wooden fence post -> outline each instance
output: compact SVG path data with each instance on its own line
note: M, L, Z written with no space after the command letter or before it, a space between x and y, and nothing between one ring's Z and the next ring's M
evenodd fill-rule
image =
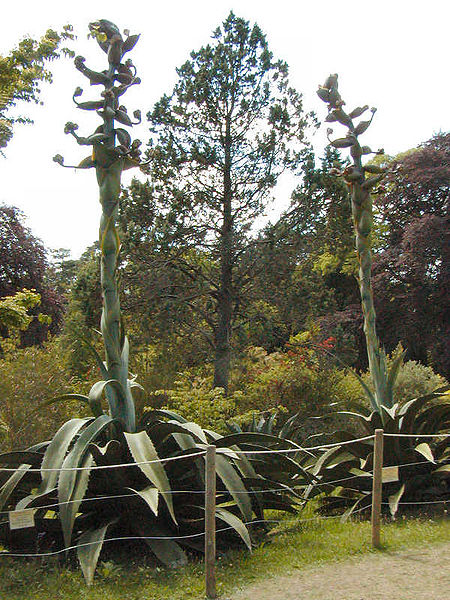
M383 429L375 429L374 447L373 470L372 503L371 521L372 545L375 548L380 548L381 544L380 537L381 511L382 495L382 479L383 457Z
M214 600L217 598L216 587L215 562L216 556L216 466L216 447L210 444L206 449L205 482L205 573L206 595L207 600Z

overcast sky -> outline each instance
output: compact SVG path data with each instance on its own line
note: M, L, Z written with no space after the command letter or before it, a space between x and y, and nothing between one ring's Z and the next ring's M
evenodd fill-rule
M366 103L379 109L363 141L374 148L383 147L391 155L415 146L439 132L450 130L449 104L450 92L448 37L450 3L446 0L378 0L374 2L347 0L258 0L210 0L170 1L166 2L109 0L64 2L19 0L7 6L15 12L3 13L0 28L0 53L7 53L26 33L38 38L49 27L58 28L67 23L72 24L78 37L72 46L76 53L86 57L88 66L103 69L104 55L93 40L87 40L87 23L100 18L110 19L120 27L143 35L131 55L143 83L126 94L129 112L140 107L144 115L162 94L170 92L176 80L175 68L188 59L190 51L208 43L212 32L226 17L231 9L239 16L258 23L265 34L274 57L286 60L289 65L291 84L304 94L305 108L315 110L320 118L325 117L326 107L315 95L315 91L329 73L338 72L341 94L351 107ZM0 202L17 206L26 213L28 226L50 248L70 248L75 258L96 239L100 212L94 170L74 171L62 168L52 162L52 155L61 153L69 165L78 162L86 153L62 132L66 120L80 123L80 135L90 134L96 126L98 118L95 112L88 114L75 109L70 96L77 85L87 88L86 81L68 59L53 63L54 84L42 86L42 106L22 105L21 112L34 119L35 125L17 127L12 141L6 149L6 159L0 158ZM277 191L272 216L287 204L294 181L286 180ZM315 136L317 148L323 146L326 131L324 126ZM146 142L146 127L142 126L137 136Z

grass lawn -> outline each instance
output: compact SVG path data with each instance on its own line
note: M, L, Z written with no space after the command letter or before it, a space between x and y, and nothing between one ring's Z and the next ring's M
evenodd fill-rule
M59 567L56 563L28 562L24 559L13 559L0 556L0 600L106 600L184 600L204 598L203 564L199 561L179 570L168 570L140 565L131 559L126 565L100 561L94 584L88 588L85 584L79 570ZM370 545L370 522L341 522L334 519L300 522L305 518L304 514L297 519L284 519L271 534L267 541L255 549L251 554L243 550L231 552L218 558L217 577L219 593L224 594L235 586L237 582L241 585L258 579L291 572L309 565L344 559L348 557L373 552ZM444 542L450 540L450 521L441 519L424 519L403 520L383 525L382 534L384 549L397 550Z

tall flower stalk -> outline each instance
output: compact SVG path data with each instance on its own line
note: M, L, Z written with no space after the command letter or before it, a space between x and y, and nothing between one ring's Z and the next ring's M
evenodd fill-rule
M135 430L135 410L132 392L133 383L128 376L128 365L129 347L120 308L117 271L120 248L120 240L116 225L118 214L121 178L123 170L136 166L144 166L140 161L139 140L131 141L131 137L127 130L116 126L116 122L129 127L140 122L140 111L133 112L134 122L130 118L125 107L119 104L121 96L132 86L141 83L131 59L122 62L124 55L134 47L140 36L124 32L125 40L116 25L104 19L89 24L90 35L97 40L100 47L107 55L108 67L101 72L93 71L86 66L84 57L78 55L74 60L75 66L89 81L91 85L100 85L104 87L99 100L77 101L84 91L78 86L72 97L77 107L83 110L95 110L103 122L89 137L82 137L77 134L78 125L69 121L65 127L65 133L71 134L80 146L92 146L92 153L81 161L75 168L95 168L99 189L99 197L102 209L99 234L99 244L101 252L101 284L103 303L101 327L105 351L105 363L96 355L103 379L91 391L91 405L100 413L100 400L103 390L108 400L110 416L121 421L126 431L131 432ZM64 167L64 159L57 154L53 159Z
M319 86L317 94L328 106L327 122L337 122L347 127L348 131L345 137L331 140L329 136L333 133L332 129L327 129L328 139L334 148L349 148L353 162L342 171L335 170L335 174L342 175L350 191L356 250L359 267L358 277L364 321L364 330L366 341L369 367L374 389L374 393L364 386L374 409L383 417L382 407L391 408L393 404L393 387L403 356L397 356L389 373L387 367L386 353L380 344L376 331L376 315L374 306L371 273L372 266L371 235L373 227L372 195L377 185L384 176L384 169L378 165L370 164L363 165L362 158L367 155L384 153L382 149L374 153L370 147L361 145L358 138L368 129L376 111L375 107L370 109L371 116L368 120L354 121L369 110L369 106L358 107L348 113L342 108L345 104L338 91L338 75L329 75L323 86Z

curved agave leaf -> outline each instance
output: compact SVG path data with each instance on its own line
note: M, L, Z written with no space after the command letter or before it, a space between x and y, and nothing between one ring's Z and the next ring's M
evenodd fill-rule
M252 465L258 474L267 477L269 473L279 479L293 476L294 477L301 476L311 482L315 479L315 474L307 470L295 460L286 455L281 454L251 454L247 456ZM261 450L266 448L259 446L242 445L242 447L249 452Z
M243 516L245 521L250 521L252 517L252 509L250 496L240 476L229 460L218 453L216 456L216 471L227 490L233 498L240 511Z
M33 452L38 452L42 450L47 447L50 443L50 441L43 441L45 442L40 442L29 447L28 450L28 451Z
M202 428L197 424L193 422L187 422L183 423L180 423L180 427L185 430L190 434L198 438L203 444L208 444L207 438Z
M59 429L45 451L41 466L41 473L42 481L35 494L30 495L22 499L18 504L18 508L25 508L47 494L56 487L60 472L58 470L63 464L68 449L83 426L87 425L93 419L89 418L76 418L68 421Z
M148 432L153 442L157 446L162 444L171 434L183 450L190 448L196 448L197 445L194 439L196 436L199 443L203 440L197 437L196 434L191 430L186 430L182 423L170 420L171 421L153 421L148 428Z
M435 433L439 432L446 433L450 430L450 403L444 402L437 404L433 402L430 406L423 409L415 418L411 427L413 429L412 433Z
M66 547L70 545L72 536L72 532L76 514L86 491L90 472L90 468L93 464L93 459L89 452L89 446L103 431L107 427L116 421L108 415L102 415L89 424L81 434L65 459L62 465L62 469L70 469L80 467L85 467L85 469L79 471L73 470L62 470L59 477L58 484L58 499L61 504L59 512Z
M398 403L395 403L392 407L388 407L384 405L380 405L380 411L383 423L383 428L385 432L393 432L397 429L396 422Z
M130 490L142 498L156 516L158 515L158 506L159 494L158 489L152 486L149 486L141 490L136 490L130 487L125 488Z
M8 500L11 494L26 474L31 467L31 465L25 464L21 464L18 468L7 480L0 489L0 512Z
M367 457L367 454L373 450L373 443L370 439L365 442L355 442L351 444L347 444L342 448L349 450L359 458L363 459ZM338 442L344 442L350 441L354 439L354 434L346 431L338 431L334 433L333 438Z
M415 422L422 410L425 408L426 404L432 400L438 400L442 394L448 388L442 388L431 393L420 396L409 401L399 409L400 423L399 423L402 433L413 433ZM442 405L436 405L430 408L430 410L440 409Z
M343 523L345 523L356 509L358 506L367 496L364 495L361 497L344 512L340 520Z
M398 489L396 493L388 497L390 511L393 518L395 518L395 516L397 512L399 503L403 494L405 490L405 484L401 484L403 485Z
M338 447L331 448L324 452L317 461L312 471L313 474L316 475L320 474L324 468L326 468L333 461L334 465L340 462L347 462L352 459L355 459L355 457L341 447L337 446ZM340 461L340 457L343 459Z
M293 427L297 420L299 416L299 413L296 413L296 414L289 418L284 424L281 429L279 433L279 437L291 439L290 435L293 429Z
M107 529L111 525L118 520L114 519L99 528L89 530L83 533L77 540L77 556L87 585L92 585L94 574Z
M229 447L234 445L239 446L242 444L262 444L268 448L272 446L278 446L285 449L297 449L301 452L303 450L301 446L290 440L277 437L267 433L251 432L245 432L241 433L237 433L224 436L218 439L215 444L217 448L224 447Z
M173 420L179 423L187 423L187 420L176 413L172 411L161 409L153 409L145 413L141 421L141 427L144 428L152 422L157 421L161 418L165 418Z
M429 461L435 464L435 460L431 449L428 443L424 442L415 447L415 451L419 453L423 456Z
M150 438L144 430L138 433L130 433L124 432L125 438L132 456L136 463L144 463L137 465L139 468L161 493L165 501L173 521L177 523L174 511L170 484L164 468L153 444Z
M236 532L241 538L251 552L252 549L250 536L246 526L242 520L231 512L222 507L217 507L215 513L216 511L216 517L223 521L233 528Z
M9 469L22 464L28 464L32 467L36 468L41 465L42 459L42 454L37 452L33 452L28 450L29 451L15 451L4 453L0 455L0 464L7 464Z
M448 464L446 464L441 466L435 470L435 473L444 473L442 474L449 473L450 475L450 465Z
M177 567L186 565L188 561L186 555L178 543L171 539L173 536L173 531L152 522L145 522L141 520L132 524L133 529L144 538L143 540L150 548L159 560L165 565L171 567ZM169 538L167 539L151 539L157 537Z

